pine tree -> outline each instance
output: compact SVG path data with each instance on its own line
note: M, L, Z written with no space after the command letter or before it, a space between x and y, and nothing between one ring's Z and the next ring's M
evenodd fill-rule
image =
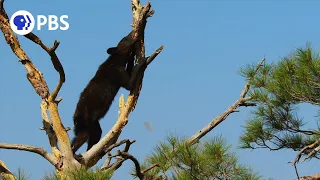
M240 140L242 148L266 148L273 150L290 149L294 151L300 151L294 163L298 162L301 156L304 155L308 158L319 158L320 140L319 126L308 128L304 126L312 119L304 120L301 114L298 113L298 108L303 104L308 104L317 108L320 106L320 56L312 50L309 44L303 48L298 48L293 52L276 63L265 63L259 70L258 74L253 79L254 70L254 66L248 66L240 70L242 75L248 78L253 78L250 95L253 102L258 104L252 114L252 118L247 121L245 127L245 133L241 136ZM320 122L318 118L314 119L316 124Z

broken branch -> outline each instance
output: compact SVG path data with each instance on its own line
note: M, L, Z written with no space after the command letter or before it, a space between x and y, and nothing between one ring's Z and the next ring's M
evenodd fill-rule
M157 57L158 54L160 54L164 47L163 45L159 47L152 55L147 58L147 65L151 64L153 60Z
M127 159L121 158L119 159L114 163L110 165L110 162L112 157L116 157L119 156L119 152L120 152L118 149L118 154L114 156L111 156L110 152L111 150L108 153L109 157L106 160L106 161L101 169L104 170L109 170L114 171L118 169L118 168L122 166L122 163ZM122 143L122 144L126 143L126 145L122 152L128 152L130 148L131 144L132 144L136 141L134 140L132 141L128 140L126 141L120 141L119 143L115 143L115 146L114 147L119 145L120 146L119 144Z
M55 41L53 47L49 48L45 45L42 42L40 38L31 32L29 34L23 35L27 38L33 42L39 45L40 45L41 48L47 52L51 59L53 65L56 71L59 73L60 79L56 88L51 94L50 98L49 96L49 101L55 100L56 97L62 86L65 81L65 73L62 65L58 57L55 52L58 47L60 43L61 42Z

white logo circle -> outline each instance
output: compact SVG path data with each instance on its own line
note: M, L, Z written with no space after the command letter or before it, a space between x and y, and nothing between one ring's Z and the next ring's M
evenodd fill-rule
M33 16L30 12L23 10L19 10L12 15L10 19L10 24L11 28L16 34L21 35L25 35L31 32L34 28L35 24L35 20Z

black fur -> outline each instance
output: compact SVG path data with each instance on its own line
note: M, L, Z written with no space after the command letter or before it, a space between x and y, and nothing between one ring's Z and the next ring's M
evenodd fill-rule
M81 94L73 117L74 121L74 129L75 137L72 141L72 147L74 154L87 140L88 144L87 151L100 140L102 132L99 122L99 120L105 116L118 92L121 87L131 90L133 83L134 83L137 71L132 72L134 63L135 40L132 37L132 31L130 34L122 39L116 47L109 48L106 53L111 54L106 61L100 65L95 75L88 84Z

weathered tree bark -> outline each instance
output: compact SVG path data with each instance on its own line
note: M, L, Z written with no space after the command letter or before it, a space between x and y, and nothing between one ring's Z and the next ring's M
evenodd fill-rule
M105 154L103 150L109 147L117 141L122 131L128 122L128 118L133 109L137 102L142 86L142 81L145 71L147 67L163 49L163 45L149 57L147 59L147 65L142 68L139 72L137 76L137 81L133 89L131 90L126 103L125 103L123 94L120 98L119 105L119 114L118 119L116 123L106 135L95 145L88 151L82 154L82 164L88 167L91 167L97 163ZM136 63L141 63L140 60L145 60L144 34L144 30L147 22L147 18L152 16L154 12L151 8L150 2L148 2L146 6L142 6L138 0L132 0L132 8L134 20L133 21L133 27L134 31L133 36L137 37L138 41L136 48Z
M32 33L25 35L25 37L38 44L47 52L50 57L55 69L59 72L60 76L59 82L52 94L49 93L49 89L43 75L36 67L21 47L18 39L12 30L9 22L9 18L4 8L4 0L0 0L0 28L4 36L6 41L10 46L14 54L18 57L19 61L23 64L27 71L27 78L37 93L43 100L41 104L44 127L47 133L54 155L47 152L44 149L27 145L11 144L0 144L0 147L10 149L22 150L36 153L41 155L56 167L56 169L62 172L71 169L80 167L80 165L74 158L70 145L70 141L66 130L63 126L58 111L58 106L59 100L55 99L60 90L65 79L64 71L55 51L59 45L59 42L55 41L54 45L51 49L44 45L38 37ZM47 110L50 113L51 121L48 117ZM59 143L60 149L58 149L57 142Z
M316 174L309 176L305 176L301 177L298 179L296 180L320 180L320 174Z
M16 179L13 174L7 167L4 162L0 160L0 179L3 179L1 178L8 180L14 180Z
M58 110L58 104L62 99L56 99L59 92L65 80L65 75L63 67L58 57L55 52L60 43L56 41L51 49L42 43L41 39L34 34L30 33L24 36L28 39L37 44L50 56L52 64L60 76L59 81L54 91L50 95L49 89L43 75L35 66L20 45L19 41L10 27L9 18L4 8L4 0L0 0L0 28L4 36L6 41L10 46L14 54L18 57L19 61L23 64L27 71L27 78L36 92L42 99L40 106L44 127L40 129L45 130L48 137L52 152L52 154L42 148L28 145L0 143L0 148L20 150L36 153L48 160L57 169L60 176L65 176L65 172L82 167L89 168L96 164L106 153L106 150L116 142L126 124L127 124L129 115L133 110L137 102L141 90L144 73L147 67L163 49L163 45L153 54L149 57L145 59L144 34L144 30L146 26L147 18L152 16L155 12L149 8L152 8L149 1L145 7L141 5L139 0L132 0L133 22L134 34L139 42L136 48L136 63L141 63L141 60L147 61L147 65L143 66L138 75L138 80L130 94L125 104L123 94L120 99L119 115L118 120L111 130L94 146L87 152L82 154L83 159L79 162L75 159L73 155L67 130L64 126L60 118ZM135 163L136 167L140 172L136 172L143 180L144 174L147 170L141 170L140 165L132 155L128 153L129 145L125 150L117 154L130 159ZM47 113L48 110L50 118ZM152 168L158 166L154 165Z

